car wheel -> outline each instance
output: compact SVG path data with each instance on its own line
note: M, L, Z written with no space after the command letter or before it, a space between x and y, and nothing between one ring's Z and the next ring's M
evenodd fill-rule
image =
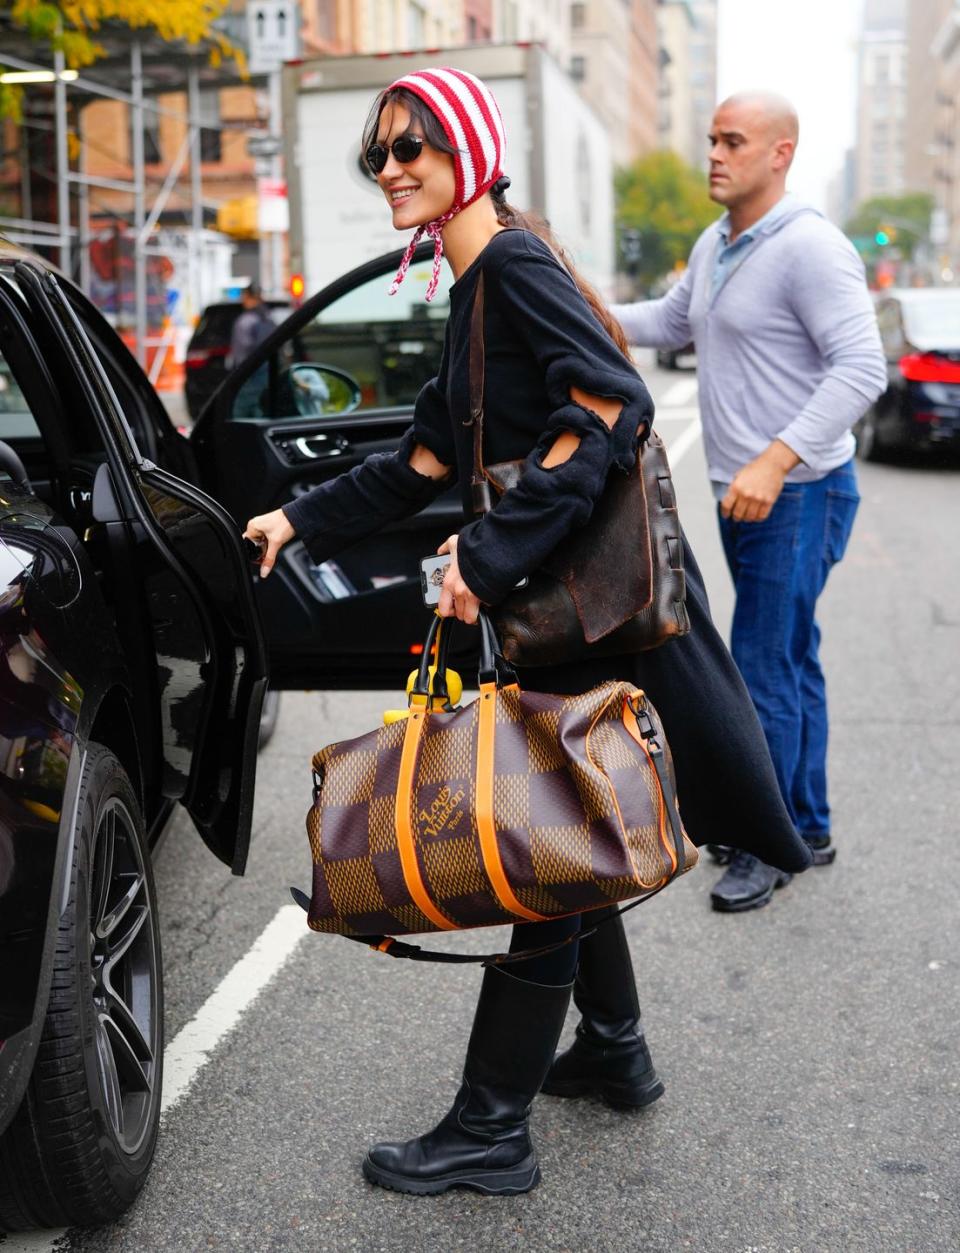
M90 742L81 780L68 901L57 934L50 998L36 1062L21 1108L0 1140L0 1232L40 1226L98 1225L115 1220L131 1204L143 1185L153 1157L159 1124L163 1050L161 958L155 890L144 825L135 793L118 759L104 746Z
M875 463L884 461L888 456L890 451L878 428L875 409L871 408L864 414L855 427L855 434L858 454L862 460Z
M259 749L265 747L271 740L277 725L280 703L280 693L269 688L265 695L262 710L259 732Z

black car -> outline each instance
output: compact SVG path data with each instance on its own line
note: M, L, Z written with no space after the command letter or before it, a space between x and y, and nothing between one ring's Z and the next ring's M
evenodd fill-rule
M372 688L402 684L425 628L417 562L460 524L459 503L451 493L383 536L358 545L336 563L314 564L297 541L286 545L271 579L255 584L239 533L243 523L376 451L392 449L410 420L414 398L439 363L446 310L423 304L414 266L401 298L385 294L400 253L369 263L308 301L228 379L201 417L193 441L178 434L142 371L114 332L78 290L39 261L0 247L0 1081L0 1229L109 1222L129 1204L146 1178L157 1136L163 1057L163 1006L160 944L150 859L175 804L184 806L211 852L236 874L244 873L250 834L260 712L269 673L271 686ZM257 370L266 379L251 417L248 393L237 416L235 398Z
M888 388L855 427L859 453L866 461L880 460L897 452L912 449L927 451L935 448L960 447L960 287L890 290L877 300L877 314L888 371Z
M209 398L220 385L228 373L227 362L234 325L244 306L238 301L225 301L211 304L205 307L189 341L184 360L185 371L184 392L189 415L194 421ZM265 298L264 302L277 326L288 316L291 307L288 301Z

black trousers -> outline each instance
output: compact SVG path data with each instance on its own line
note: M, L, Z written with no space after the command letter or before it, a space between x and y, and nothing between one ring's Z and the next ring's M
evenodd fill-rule
M578 960L579 942L575 940L552 953L513 963L503 968L514 977L530 982L553 986L569 985L575 978ZM582 929L582 914L542 922L527 923L514 926L509 951L515 953L550 945L566 939Z

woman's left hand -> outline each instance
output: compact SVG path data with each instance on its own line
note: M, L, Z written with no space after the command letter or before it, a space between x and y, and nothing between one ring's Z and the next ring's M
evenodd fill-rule
M456 617L465 623L472 624L476 622L481 605L480 601L471 591L464 581L460 573L457 555L458 535L451 535L438 550L439 555L449 554L451 558L450 565L446 572L441 590L437 611L440 617Z

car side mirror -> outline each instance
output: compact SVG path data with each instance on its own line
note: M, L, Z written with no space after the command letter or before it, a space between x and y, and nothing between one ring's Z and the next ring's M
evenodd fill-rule
M362 398L360 386L349 374L331 367L298 362L288 369L288 382L293 401L294 412L297 416L316 417L347 414L358 408Z

